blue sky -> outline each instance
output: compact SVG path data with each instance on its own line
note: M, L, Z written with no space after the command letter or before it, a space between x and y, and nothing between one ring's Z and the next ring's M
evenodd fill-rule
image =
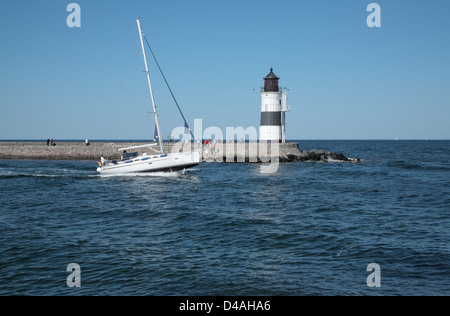
M292 109L287 115L287 139L450 139L450 0L417 1L311 0L274 1L258 0L205 1L201 0L127 1L82 0L74 1L52 0L3 0L0 12L0 139L150 139L153 135L154 123L150 111L150 103L135 18L140 17L143 28L190 125L197 118L203 118L203 128L215 125L224 131L227 126L258 127L260 116L260 87L271 66L281 79L280 84L288 88L288 102ZM155 66L150 64L152 80L164 137L183 122ZM67 16L66 7L73 1L81 6L81 28L69 28L66 23ZM373 1L381 6L381 28L368 28L366 7Z

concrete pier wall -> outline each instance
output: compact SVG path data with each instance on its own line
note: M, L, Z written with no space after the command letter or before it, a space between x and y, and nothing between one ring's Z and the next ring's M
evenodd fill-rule
M46 143L32 142L0 142L0 159L31 159L54 160L99 160L102 156L109 160L116 159L120 159L121 153L118 149L129 147L142 145L146 143L122 143L100 142L93 142L88 146L81 142L59 142L54 146L47 146ZM273 144L257 143L215 143L211 142L205 145L194 143L164 143L164 149L166 153L174 152L198 150L202 151L203 161L212 162L261 162L269 161L275 157L282 161L286 160L288 156L297 156L301 155L298 143ZM150 154L155 152L148 148L139 148L128 151L146 152Z

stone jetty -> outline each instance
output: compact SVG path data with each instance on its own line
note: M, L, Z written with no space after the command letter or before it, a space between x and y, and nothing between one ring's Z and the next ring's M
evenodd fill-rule
M209 142L208 144L188 143L184 143L180 142L176 143L165 142L164 147L165 153L198 150L202 152L202 159L206 162L227 162L232 163L257 162L269 162L275 159L281 162L308 161L321 161L326 162L331 160L347 162L352 162L353 160L346 157L341 153L336 153L324 150L318 150L304 151L300 150L298 143L260 143L252 142L248 143L232 142ZM29 159L52 160L98 160L103 157L109 160L120 159L121 153L120 148L139 146L145 144L140 142L91 142L88 147L84 142L56 142L56 146L49 146L44 142L0 142L0 159ZM131 151L146 152L151 154L152 150L148 148L139 148Z

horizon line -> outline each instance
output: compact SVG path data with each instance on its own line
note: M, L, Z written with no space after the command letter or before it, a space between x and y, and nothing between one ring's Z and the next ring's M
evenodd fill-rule
M450 138L359 138L361 139L353 138L319 138L315 139L311 138L300 139L291 138L293 139L286 139L286 142L299 141L428 141L439 140L446 141L450 140ZM131 142L129 141L138 142L152 142L155 140L145 139L105 139L100 138L98 139L87 139L91 142L102 142L106 141L123 142ZM11 139L0 139L0 142L15 142L13 141L22 142L26 141L33 142L46 142L47 139L10 138ZM54 141L66 142L85 142L85 137L84 139L72 138L53 138ZM181 139L175 139L171 142L176 142L181 141ZM162 140L166 142L170 142L167 138L166 140ZM196 141L195 139L190 141Z

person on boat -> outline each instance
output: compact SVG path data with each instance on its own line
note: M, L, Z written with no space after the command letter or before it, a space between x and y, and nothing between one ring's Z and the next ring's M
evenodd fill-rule
M125 154L126 156L127 152L125 149L122 154L122 159L125 159Z
M107 160L105 159L104 158L102 155L101 160L101 165L104 166L106 164Z

